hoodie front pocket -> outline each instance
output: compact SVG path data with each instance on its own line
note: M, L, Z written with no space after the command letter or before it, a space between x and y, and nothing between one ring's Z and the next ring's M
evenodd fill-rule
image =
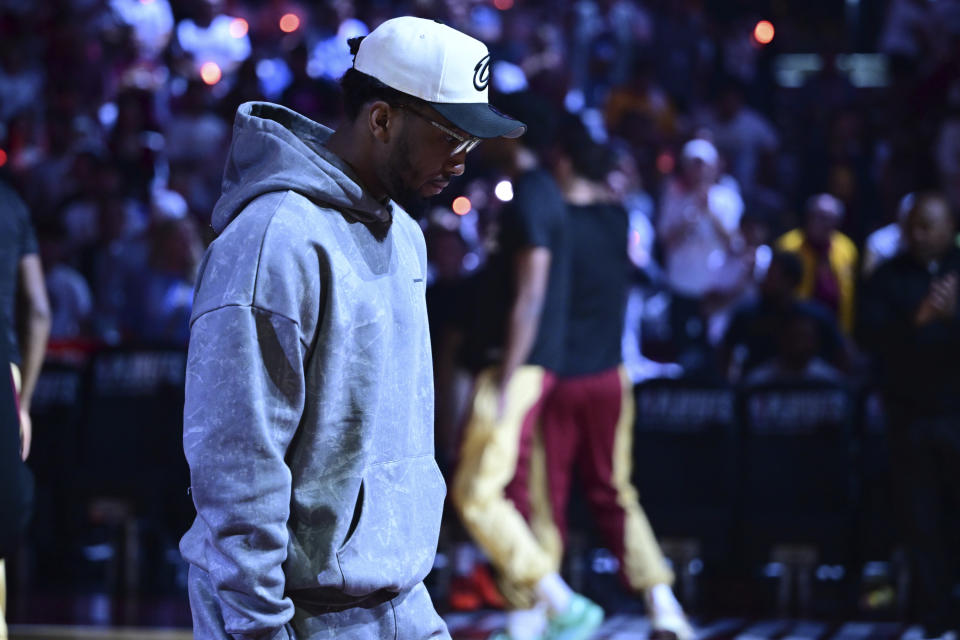
M350 596L364 596L381 589L402 592L418 584L430 571L436 551L445 492L445 485L432 455L373 465L367 469L363 478L359 518L355 518L355 528L336 555L343 578L343 591Z

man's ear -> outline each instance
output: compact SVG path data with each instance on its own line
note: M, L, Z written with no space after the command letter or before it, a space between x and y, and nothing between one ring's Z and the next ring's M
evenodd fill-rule
M396 123L397 111L384 101L376 101L370 105L368 113L368 125L373 136L381 142L385 143L389 142L391 136Z

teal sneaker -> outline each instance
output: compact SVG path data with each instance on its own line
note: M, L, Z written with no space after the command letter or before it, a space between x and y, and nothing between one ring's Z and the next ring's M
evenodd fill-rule
M547 632L544 636L545 640L587 640L599 628L603 621L604 615L602 608L582 595L574 594L566 611L550 618Z

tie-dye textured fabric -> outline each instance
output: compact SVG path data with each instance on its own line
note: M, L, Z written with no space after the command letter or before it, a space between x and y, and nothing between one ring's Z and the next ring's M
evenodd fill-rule
M247 102L238 111L222 195L212 218L218 236L205 255L194 299L184 413L184 445L198 517L181 542L183 557L210 581L210 595L193 603L195 619L222 620L224 633L235 638L285 638L296 609L332 605L339 608L417 589L433 564L445 489L433 456L433 384L425 299L426 256L421 228L397 205L378 202L362 189L347 166L322 145L330 130L280 106ZM428 598L418 598L427 607L411 630L436 615Z

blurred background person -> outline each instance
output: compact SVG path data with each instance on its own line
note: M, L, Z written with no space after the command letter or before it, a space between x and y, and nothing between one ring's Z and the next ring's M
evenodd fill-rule
M467 530L496 568L509 611L504 639L533 640L550 630L586 637L602 623L603 609L572 590L560 575L560 543L546 503L545 488L531 478L532 450L541 415L563 363L569 284L569 239L563 195L543 160L556 140L555 113L535 96L514 94L500 104L529 125L522 138L490 141L484 151L496 156L496 166L512 183L513 197L501 213L495 253L491 256L475 297L476 306L464 346L466 359L476 373L473 396L463 432L458 465L451 484L451 497Z
M734 309L718 351L720 372L735 384L758 367L774 360L784 348L784 330L790 323L801 325L799 318L808 319L809 324L794 327L810 339L804 347L805 358L814 357L833 366L846 367L844 338L832 313L817 301L799 299L795 293L803 277L803 264L798 255L787 252L775 252L755 297L743 302ZM816 336L809 336L810 326L815 327Z
M632 264L628 255L628 215L607 182L616 162L613 150L594 141L574 117L564 123L567 138L559 170L567 211L571 268L563 362L555 387L547 400L542 429L552 516L566 546L568 530L567 515L572 482L579 481L598 532L619 562L622 580L629 590L643 599L655 636L691 640L695 635L671 589L675 576L666 563L631 480L632 466L624 451L630 451L635 417L632 383L623 364L621 341Z
M915 609L924 628L925 638L935 638L960 626L952 591L957 569L956 522L950 516L960 505L960 387L960 316L957 305L960 280L960 249L955 245L956 219L944 197L938 193L917 193L904 224L905 251L880 266L865 283L860 324L862 340L880 366L879 380L888 417L896 515L908 548L916 586Z
M46 346L50 331L51 315L37 242L28 210L16 192L0 181L0 240L3 244L0 254L3 278L0 282L0 311L5 319L7 352L11 355L11 366L18 394L18 405L20 416L23 460L27 459L30 452L32 424L30 414L33 395L44 359Z
M874 231L866 238L862 266L862 274L864 278L869 277L879 265L894 257L902 250L904 243L903 228L910 210L914 204L915 194L909 192L900 200L896 213L896 220Z
M10 552L10 543L23 529L24 518L23 507L27 499L24 494L28 489L20 465L9 457L15 451L10 445L17 441L12 436L19 432L19 457L26 461L30 453L32 437L31 404L42 364L50 329L50 312L44 282L43 270L29 212L17 193L0 178L0 328L4 329L2 354L6 356L8 364L4 364L5 374L0 375L3 397L1 433L4 472L3 513L10 518L3 526L14 528L14 535L7 535L9 528L3 532L4 555ZM5 560L0 556L0 631L5 637L6 579ZM11 422L8 412L10 405L6 379L12 382L17 419Z
M838 199L828 193L813 195L806 204L803 227L790 231L777 240L777 247L781 250L795 253L800 256L803 264L802 278L797 288L798 296L803 299L811 299L820 302L834 313L842 329L849 334L853 329L855 302L855 287L859 252L852 240L837 229L843 221L844 206Z
M821 350L819 342L820 327L814 317L795 310L784 319L779 330L777 350L774 358L760 364L745 376L744 383L747 387L769 384L785 384L815 382L842 383L845 378L841 372L817 355Z
M738 233L740 218L743 212L743 202L734 182L721 179L719 155L713 143L701 138L695 138L684 144L680 157L678 174L665 187L656 223L657 237L663 252L667 284L671 292L671 324L673 339L680 351L678 362L689 370L704 369L707 358L707 329L710 319L704 304L705 297L717 291L721 285L721 275L736 246L741 242Z

